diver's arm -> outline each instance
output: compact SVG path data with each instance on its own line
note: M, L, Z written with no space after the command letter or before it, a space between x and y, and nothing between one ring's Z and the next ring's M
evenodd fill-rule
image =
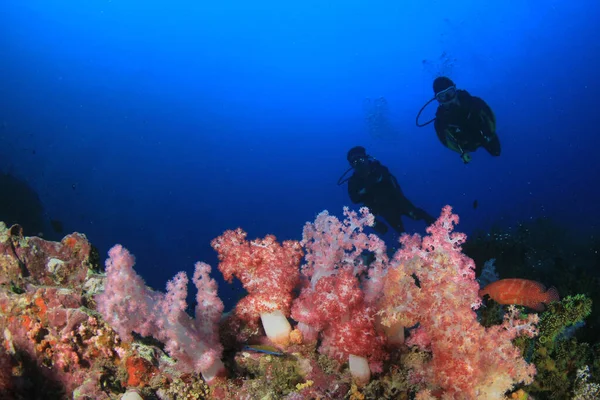
M446 147L462 155L462 151L454 139L452 134L447 124L443 124L442 122L438 122L442 118L436 118L435 124L434 124L437 136L441 143Z
M486 137L491 137L495 135L496 125L495 115L487 103L481 98L474 96L469 96L467 103L465 104L468 108L468 129L473 131L480 132Z
M456 152L462 155L464 152L460 147L457 142L453 137L451 131L448 129L446 129L446 133L445 135L446 141L445 146L451 150Z
M382 165L377 161L375 161L373 168L370 175L374 186L377 185L393 183L392 181L393 175L390 173L388 168Z
M479 113L482 125L482 129L486 137L492 138L496 133L496 119L494 114L490 106L481 98L475 97L476 107L479 109Z
M482 102L480 98L471 95L465 90L457 90L457 96L461 111L460 114L462 116L459 123L461 130L471 133L475 133L481 130L481 119L480 117L482 109Z
M448 147L447 142L447 124L443 123L442 121L442 117L436 114L436 118L434 124L436 134L439 140L444 146Z

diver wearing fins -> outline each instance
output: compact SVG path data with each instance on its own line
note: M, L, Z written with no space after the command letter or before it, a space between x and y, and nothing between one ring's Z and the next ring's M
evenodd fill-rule
M434 121L435 130L441 143L448 148L458 153L465 164L471 161L471 153L482 147L486 149L491 156L499 156L501 152L500 142L496 132L496 121L493 112L486 102L480 98L469 94L466 90L459 90L451 79L442 76L435 79L433 85L435 97L426 103L418 113L416 122L418 127L423 127ZM434 100L438 101L439 105L437 109L435 118L423 124L419 124L418 119L425 107Z
M371 213L377 217L373 229L380 234L384 234L388 231L388 227L379 217L383 218L398 234L405 232L402 217L407 216L414 220L424 220L427 225L432 225L436 219L422 209L414 206L404 195L396 179L385 166L367 154L365 148L361 146L355 146L347 154L347 159L351 166L338 181L338 186L348 181L348 193L352 202L356 204L361 203L368 207ZM355 170L350 178L342 180L350 170Z

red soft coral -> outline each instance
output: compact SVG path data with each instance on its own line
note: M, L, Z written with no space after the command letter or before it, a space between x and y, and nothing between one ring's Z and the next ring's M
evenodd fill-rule
M264 238L251 241L246 240L247 233L240 229L227 231L210 243L217 252L220 261L219 268L227 281L231 282L234 276L238 278L248 292L248 296L241 300L236 307L236 316L251 326L256 326L260 316L267 336L276 344L284 345L288 344L291 327L286 318L289 314L292 300L292 292L298 283L299 277L299 266L304 252L298 241L285 241L279 245L274 235L268 235Z
M322 344L318 351L342 362L349 362L351 371L358 383L366 383L369 379L371 370L381 370L381 361L387 356L383 349L385 342L384 336L377 331L374 316L374 305L381 294L388 261L385 245L377 236L364 234L365 227L373 225L374 218L367 208L362 207L359 214L344 207L345 220L341 221L326 211L319 214L314 222L305 224L302 243L306 249L306 262L302 268L302 273L308 282L294 303L292 309L292 318L299 322L298 327L302 333L305 342L315 342L322 334ZM374 255L370 262L366 262L365 254ZM358 280L360 275L368 275L368 279Z
M304 324L309 325L317 331L321 331L329 324L341 318L341 316L346 315L358 304L362 301L363 295L358 280L350 270L342 270L335 275L323 277L319 280L314 288L308 287L303 289L300 296L294 303L292 314L295 320ZM316 338L305 337L305 339L311 340Z

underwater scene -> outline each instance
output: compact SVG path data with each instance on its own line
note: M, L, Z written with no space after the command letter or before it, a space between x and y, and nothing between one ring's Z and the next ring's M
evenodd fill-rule
M600 139L596 107L600 84L600 4L589 0L508 2L409 0L275 2L271 1L5 0L0 11L0 400L255 400L397 399L402 400L600 399Z

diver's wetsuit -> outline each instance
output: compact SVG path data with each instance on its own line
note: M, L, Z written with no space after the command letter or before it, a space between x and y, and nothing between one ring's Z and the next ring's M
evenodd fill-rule
M348 191L350 198L353 203L362 203L369 208L372 214L383 217L398 233L404 232L404 226L401 217L407 216L415 220L423 220L430 226L436 219L423 210L414 206L404 195L395 177L389 172L388 168L382 165L379 161L371 160L368 166L368 171L360 175L356 170L348 180ZM374 228L376 231L383 234L387 232L387 226L380 221L376 221Z
M470 95L466 90L457 90L458 104L451 104L447 106L440 105L436 111L435 128L438 137L444 146L460 153L473 152L483 146L492 156L499 156L501 151L500 141L495 131L496 125L495 117L490 107L481 98Z

